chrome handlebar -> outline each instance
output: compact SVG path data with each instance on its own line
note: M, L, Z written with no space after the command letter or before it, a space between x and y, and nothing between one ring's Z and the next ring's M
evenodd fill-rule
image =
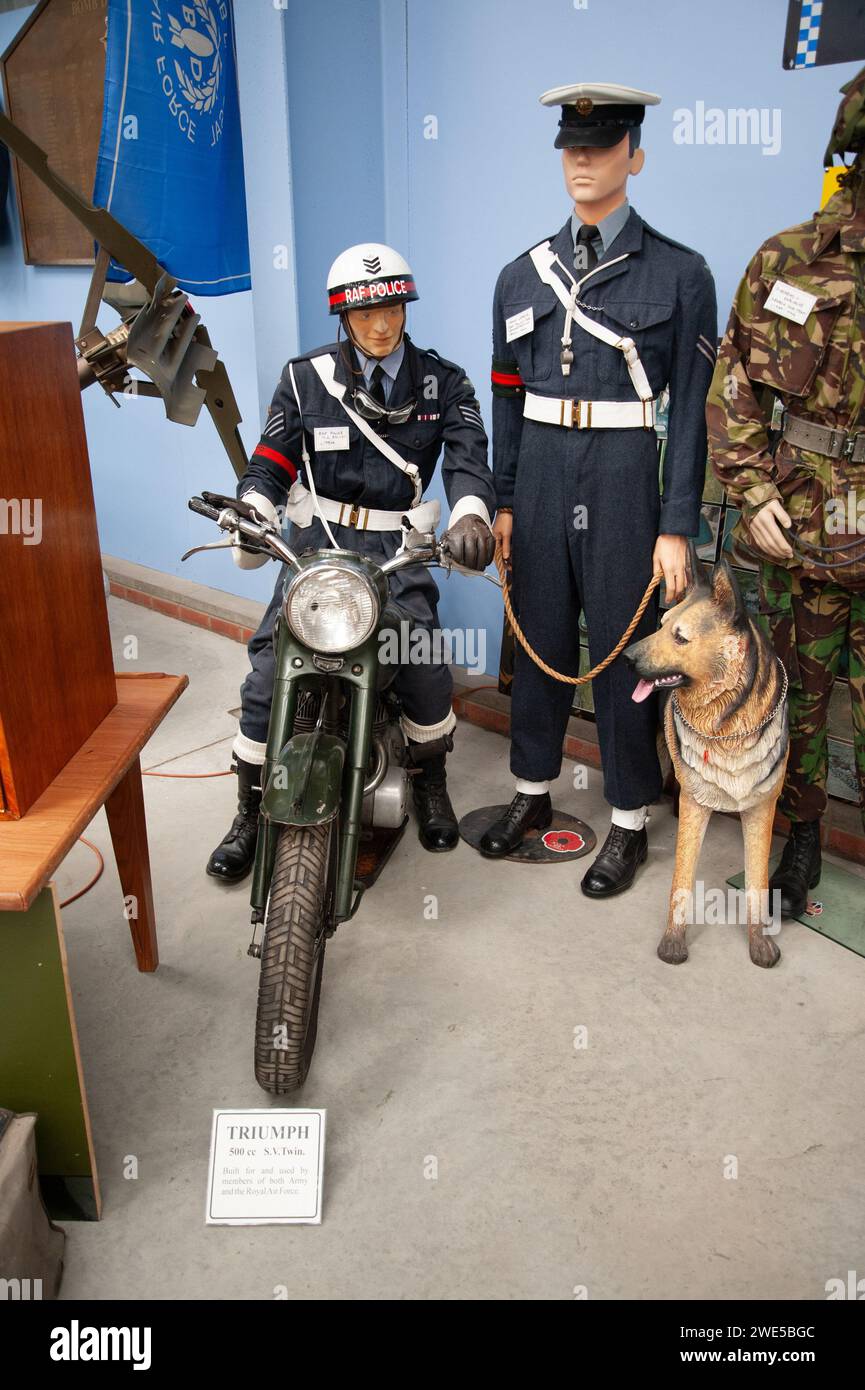
M253 543L255 548L269 551L294 569L301 568L299 559L283 539L278 527L266 521L257 522L237 511L232 506L218 507L203 497L192 497L188 504L190 510L215 522L224 531L238 534L242 539ZM406 538L406 543L414 542L380 567L383 574L387 575L410 564L421 563L450 567L447 550L435 538L434 533L421 533L412 529ZM207 546L195 547L183 555L182 560L203 549L226 548L238 542L231 541L215 547Z

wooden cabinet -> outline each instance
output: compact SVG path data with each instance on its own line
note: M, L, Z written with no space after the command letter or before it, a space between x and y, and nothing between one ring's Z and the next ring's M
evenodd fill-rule
M100 553L72 330L70 323L0 323L0 818L21 818L117 703Z

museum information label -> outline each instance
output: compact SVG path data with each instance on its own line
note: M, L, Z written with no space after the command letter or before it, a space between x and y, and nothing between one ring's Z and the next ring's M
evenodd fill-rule
M274 1109L213 1110L206 1219L207 1224L320 1224L325 1137L325 1110Z

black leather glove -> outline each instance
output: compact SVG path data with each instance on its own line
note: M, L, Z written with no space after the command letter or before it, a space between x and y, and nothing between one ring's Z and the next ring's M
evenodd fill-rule
M442 539L449 553L456 563L470 569L482 571L492 562L495 546L495 540L491 529L479 515L467 514L462 517L447 531Z

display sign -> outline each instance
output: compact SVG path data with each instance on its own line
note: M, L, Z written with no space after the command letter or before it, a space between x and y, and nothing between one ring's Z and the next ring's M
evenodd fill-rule
M271 1224L321 1224L326 1110L266 1109L214 1110L210 1155L206 1217L207 1224L246 1225Z

